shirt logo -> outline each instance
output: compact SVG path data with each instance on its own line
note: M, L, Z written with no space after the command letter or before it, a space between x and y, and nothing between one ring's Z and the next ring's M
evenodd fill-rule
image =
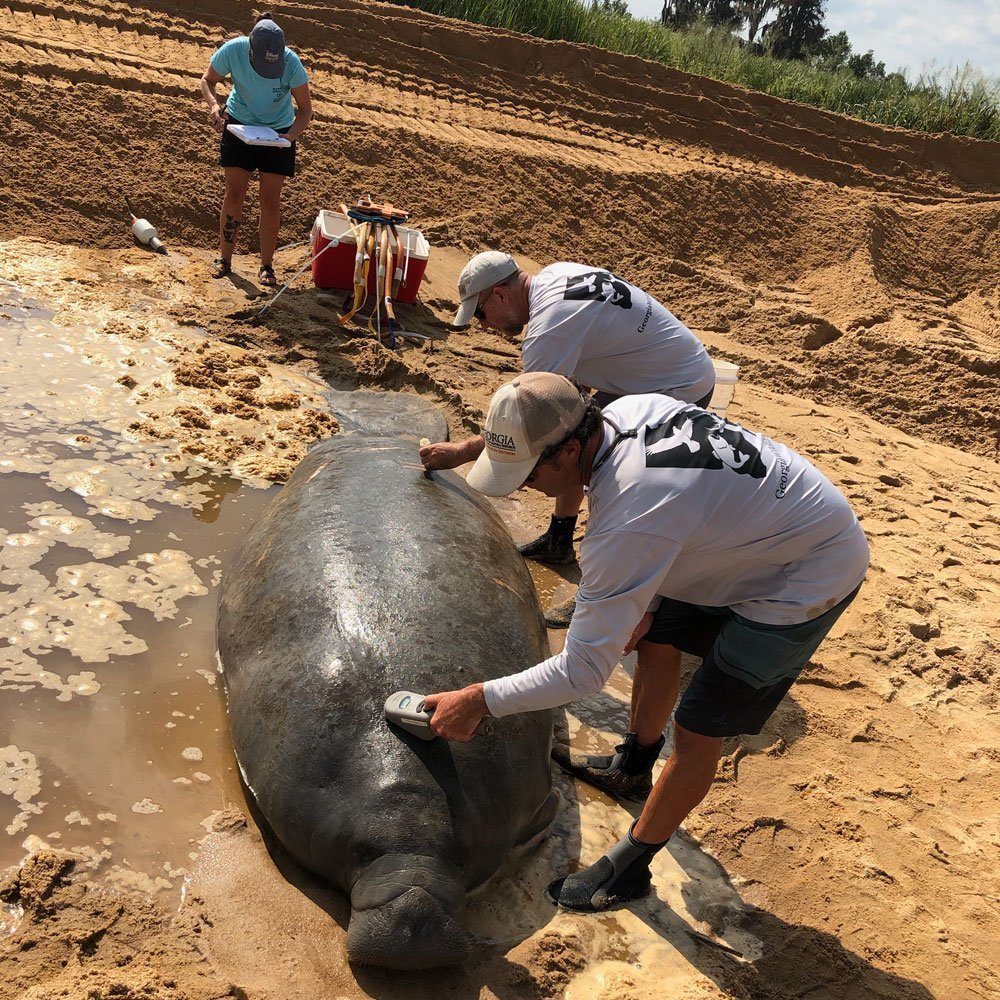
M568 277L564 300L592 300L606 302L626 310L630 309L632 305L631 291L629 285L608 271L594 271L590 273Z
M709 413L692 408L685 408L660 425L648 427L645 434L645 454L647 467L721 470L727 468L736 473L762 480L768 473L754 438L738 425L724 421Z

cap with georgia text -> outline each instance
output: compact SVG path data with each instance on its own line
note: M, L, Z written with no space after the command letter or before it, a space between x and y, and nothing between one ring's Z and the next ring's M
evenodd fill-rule
M467 477L468 485L487 496L505 496L523 485L545 448L562 441L578 426L586 410L585 401L576 386L565 376L547 372L529 372L521 375L499 389L492 398L483 434L485 447Z

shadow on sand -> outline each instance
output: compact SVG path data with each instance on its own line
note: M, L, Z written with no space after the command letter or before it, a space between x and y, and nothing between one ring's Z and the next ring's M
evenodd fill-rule
M742 902L738 928L759 940L764 954L752 963L692 930L684 919L659 899L652 906L638 907L633 912L654 930L676 943L686 937L691 944L680 949L696 968L714 982L729 996L746 1000L787 1000L794 997L808 997L812 1000L933 1000L933 995L920 983L878 968L863 957L849 950L834 936L806 925L790 924L774 914ZM697 919L702 919L702 903L694 889L684 886L683 893L688 911ZM736 899L738 894L722 867L705 854L701 861L718 867L718 877L725 880ZM695 846L688 838L682 838L690 848Z

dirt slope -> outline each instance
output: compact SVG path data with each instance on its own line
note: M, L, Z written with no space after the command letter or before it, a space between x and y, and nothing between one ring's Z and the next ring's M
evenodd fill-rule
M577 259L613 266L663 298L677 313L704 332L738 335L747 376L830 402L840 402L987 456L996 454L1000 409L995 392L1000 155L995 144L885 130L596 50L540 41L436 19L399 7L350 3L296 4L281 10L289 38L306 57L316 94L317 120L303 149L301 175L286 201L285 233L303 236L319 207L369 188L412 209L434 241L472 250L498 242L538 260ZM122 246L121 197L127 193L175 244L205 245L217 211L218 179L212 167L213 139L197 96L197 81L215 45L245 28L252 9L245 3L138 3L50 4L15 2L0 40L11 175L25 180L6 193L1 232L104 247ZM923 386L913 399L897 382Z
M172 384L125 386L150 417L148 432L169 437L216 468L247 469L280 480L327 420L290 418L273 457L257 435L224 438L217 417L225 378L199 378L199 357L225 369L276 361L336 385L415 389L445 406L455 431L476 430L492 390L518 367L517 347L492 333L448 331L456 276L468 252L502 245L533 266L573 259L610 267L654 293L703 337L713 354L742 365L736 418L786 441L814 460L852 499L873 545L873 570L861 598L760 738L732 742L716 787L686 828L732 877L741 900L738 929L761 943L760 957L746 963L708 946L685 946L665 902L637 908L638 922L686 962L675 996L984 998L1000 996L994 949L1000 932L997 801L1000 571L1000 392L1000 145L882 129L608 53L440 20L397 6L351 2L271 5L311 75L317 119L300 146L300 173L286 194L283 243L304 238L317 210L365 192L405 205L435 246L422 299L403 319L436 343L390 352L358 329L340 331L304 280L256 327L252 285L208 280L221 183L197 82L215 45L249 27L251 5L210 0L45 3L7 0L0 23L0 127L7 138L0 192L1 277L21 284L68 321L134 326L137 295L160 323L201 329L222 345L177 358L185 408L171 409ZM58 860L0 884L0 901L27 914L27 922L0 944L0 997L113 996L400 996L398 984L327 977L330 958L314 939L241 955L239 896L216 871L196 913L161 925L142 904L87 894ZM662 996L660 980L636 970L586 922L563 924L561 938L535 935L508 953L420 989L438 996ZM162 261L133 247L121 213L125 193L154 221L174 255ZM685 883L686 906L704 932L719 934L737 918L700 901L696 881ZM606 746L625 718L619 701L593 740ZM237 273L255 273L250 217ZM302 247L278 255L286 278L306 259ZM600 982L585 970L618 961ZM158 952L140 944L144 933L158 934ZM543 505L524 505L523 513L542 521Z

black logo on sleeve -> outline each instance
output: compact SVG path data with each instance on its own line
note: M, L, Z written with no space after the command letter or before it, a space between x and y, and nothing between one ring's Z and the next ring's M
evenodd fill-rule
M627 310L632 306L631 290L628 284L607 271L594 271L589 273L568 277L564 300L593 300L607 302Z
M759 449L751 436L739 426L723 421L709 413L685 408L660 425L647 428L645 435L646 467L708 469L728 468L737 473L761 480L768 474Z

